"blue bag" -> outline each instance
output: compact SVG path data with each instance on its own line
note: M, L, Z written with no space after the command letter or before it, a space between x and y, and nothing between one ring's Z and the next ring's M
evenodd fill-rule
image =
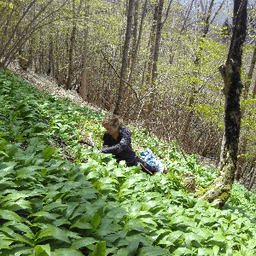
M155 157L155 156L150 149L147 148L145 151L141 152L140 153L140 157L147 163L152 166L154 166L158 168L160 172L163 172L164 171L164 167L165 167L163 163Z

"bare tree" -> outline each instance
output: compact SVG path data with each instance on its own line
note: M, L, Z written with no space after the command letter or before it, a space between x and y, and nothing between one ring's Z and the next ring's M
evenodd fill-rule
M156 83L155 82L157 75L157 65L159 53L160 42L161 38L162 24L162 14L164 2L164 0L159 0L158 9L157 22L156 31L156 35L154 49L153 63L152 74L152 83Z
M130 42L132 27L132 18L133 14L134 0L129 0L129 3L127 17L127 23L125 41L123 50L122 63L122 64L120 76L120 82L118 91L118 95L117 100L115 105L114 114L120 115L121 111L121 108L120 108L122 100L122 96L125 88L125 81L127 72L128 56Z
M76 5L74 0L72 0L73 17L72 24L72 28L70 40L70 45L68 57L68 76L66 84L66 89L71 89L71 85L73 77L73 55L75 43L76 38L77 26L76 18L80 16L79 15L81 10L81 1L80 4L78 7L78 11L76 13Z
M79 91L83 100L87 101L88 94L87 83L87 68L88 64L87 55L87 48L88 36L89 30L87 26L85 26L84 35L84 45L83 60L82 60L83 62L81 74L80 89Z
M28 41L35 32L44 26L48 25L52 23L59 18L55 15L66 5L66 0L59 4L53 7L55 1L51 0L44 3L43 5L39 4L37 0L35 0L30 3L21 5L19 1L15 1L11 10L7 5L3 8L2 12L4 16L0 29L0 33L1 37L0 42L1 47L0 50L0 67L7 67L11 61L15 58L17 53L21 50L23 45Z

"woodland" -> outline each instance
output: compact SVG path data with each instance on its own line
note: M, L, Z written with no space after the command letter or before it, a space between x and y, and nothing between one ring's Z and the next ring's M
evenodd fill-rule
M0 131L1 206L0 249L6 255L127 255L255 255L255 218L253 214L256 204L254 191L256 181L255 159L255 147L256 42L255 38L256 20L255 3L245 0L233 0L231 9L229 1L203 0L180 1L148 0L122 0L22 1L0 1L1 24L0 29L0 66L1 70L0 89L1 94ZM101 146L102 130L100 126L101 113L110 112L121 115L126 125L132 124L134 144L137 152L148 146L168 167L168 174L149 177L137 167L127 168L124 163L117 164L109 154L105 156L97 153ZM9 72L14 65L26 73L31 72L55 82L57 86L68 92L76 91L83 100L101 111L95 111L73 104L66 98L59 99L42 91L38 91ZM92 136L95 148L86 147L77 143L81 139L87 139ZM64 150L60 143L62 139L67 143ZM200 165L202 161L207 161L207 166Z

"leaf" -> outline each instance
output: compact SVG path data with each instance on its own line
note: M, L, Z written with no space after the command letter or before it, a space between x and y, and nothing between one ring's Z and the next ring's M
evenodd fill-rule
M105 236L104 235L104 239L105 239L107 243L113 243L118 239L120 239L120 237L118 233L120 232L115 232L117 233L111 233Z
M113 233L111 234L116 234L116 232L121 230L123 229L121 225L114 223L109 224L107 227L100 228L102 229L97 229L97 235L101 236L105 236L110 234ZM128 231L123 231L126 232Z
M196 227L197 223L194 221L185 216L179 215L174 217L173 217L170 222L170 224L174 227L172 228L181 229L186 229L188 227Z
M181 247L178 248L178 249L174 251L174 255L184 256L184 255L188 256L190 255L194 255L193 251L187 248Z
M0 167L0 177L2 178L11 173L12 173L12 172L14 168L17 164L17 162L5 162L1 164Z
M17 174L16 178L19 179L31 179L35 181L37 180L36 177L37 175L38 177L38 173L35 171L42 168L38 166L29 166L27 167L22 168L18 170L17 169Z
M214 255L218 255L219 251L220 248L216 245L214 245L213 248Z
M214 234L214 235L210 240L210 241L223 242L227 239L226 238L222 233L218 233Z
M23 220L19 215L12 211L6 210L0 210L0 215L1 219L10 220L12 220L18 222L23 222Z
M99 172L96 170L91 170L86 177L89 181L90 180L94 178L98 179L100 176ZM94 168L93 165L92 168Z
M50 245L48 244L44 244L46 245L39 245L35 246L34 251L35 249L35 256L51 256L51 254Z
M202 228L197 228L193 230L193 232L200 236L204 238L204 240L206 240L212 237L213 235L213 233L208 229L201 227Z
M9 156L4 152L5 151L0 150L0 155L7 157ZM0 145L1 147L1 142Z
M3 198L0 202L1 203L5 202L6 201L16 201L20 199L21 198L26 198L28 195L25 193L21 191L19 192L14 192L9 194Z
M4 191L7 187L13 187L11 186L15 187L16 185L15 183L10 180L13 179L8 177L6 178L0 179L0 191Z
M37 243L41 243L42 242L50 239L53 240L58 240L62 241L66 243L70 243L70 241L67 236L65 232L59 228L55 227L48 227L40 231L36 234L37 239L36 240Z
M120 249L116 252L115 256L126 256L130 255L128 249L126 248L122 248ZM130 254L133 255L135 254Z
M45 211L42 211L29 215L29 217L35 217L33 216L38 217L42 217L49 220L56 220L56 218L60 216L59 214L46 212Z
M7 151L8 157L5 157L3 160L8 162L12 160L14 155L15 155L19 148L19 146L15 145L14 144L8 152Z
M75 249L76 249L76 250L98 242L97 240L91 237L88 237L84 238L78 239L73 242L71 247L69 248Z
M218 255L214 253L213 255L213 250L209 248L199 248L197 254L198 255L207 256L210 255L208 256L214 255Z
M13 229L18 231L21 232L22 232L22 236L26 237L32 240L34 239L34 234L32 230L31 230L29 226L23 223L12 222L9 226L13 226Z
M94 188L99 191L101 190L102 184L101 182L97 180L97 181L93 183Z
M169 240L173 243L174 243L181 237L183 237L184 233L185 232L179 231L175 231L171 233L170 233L168 237L168 241Z
M105 241L101 241L97 243L96 247L93 251L91 255L92 256L105 256L106 252L106 243Z
M197 234L193 233L185 233L184 235L186 243L188 244L186 245L191 244L191 242L195 241L199 243L201 243L204 239L203 237Z
M98 213L96 213L93 217L91 221L92 226L96 229L99 225L101 221L101 215Z
M117 177L126 177L123 172L121 168L115 168L113 171L113 172L116 176Z
M157 228L158 224L151 218L142 218L142 221L146 224L147 224L148 227L152 226L150 227L154 226L152 227Z
M3 256L11 256L9 255L16 256L29 256L34 254L34 249L31 247L24 246L20 244L17 244L13 249L9 250L8 250L7 254L3 254Z
M44 129L48 127L48 125L44 123L40 122L41 123L37 123L34 127L34 131L35 133L39 133L43 131Z
M83 256L83 254L81 252L74 249L66 248L63 249L63 248L59 249L58 249L54 251L51 255L54 256Z
M145 231L145 227L146 225L139 219L131 219L125 224L124 229L125 230L134 230L138 231L143 232Z
M111 210L107 213L108 218L109 217L110 218L117 219L121 219L126 215L127 211L123 208L115 208Z
M0 247L1 251L3 249L12 249L8 246L13 243L13 239L9 239L2 234L0 234ZM4 239L7 238L7 240Z
M140 252L139 255L140 256L156 256L169 254L169 251L160 247L156 246L152 247L143 247Z
M29 157L28 157L24 163L24 167L31 166L33 161L35 158L35 153L34 153ZM40 169L42 168L37 168Z
M83 217L81 217L75 224L70 227L72 230L72 228L87 229L93 229L93 226L89 223L84 221Z
M128 251L128 255L126 256L131 256L135 255L136 250L137 251L140 241L137 240L137 239L133 239L135 240L130 241L129 245L127 247Z
M44 206L43 210L47 211L51 211L55 209L57 209L63 211L63 210L68 208L68 205L66 204L62 204L62 201L59 199L55 201Z
M49 147L45 148L42 152L42 154L43 158L47 160L47 161L50 160L50 159L54 153L55 151L55 149L51 147Z

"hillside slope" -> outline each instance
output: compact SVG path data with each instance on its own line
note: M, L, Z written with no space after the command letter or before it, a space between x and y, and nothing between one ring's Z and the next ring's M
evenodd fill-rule
M127 256L137 255L141 256L160 255L256 255L256 231L255 224L256 196L237 185L225 210L218 210L211 204L194 198L193 194L187 193L179 175L190 172L197 177L197 183L206 187L214 177L214 170L200 166L194 156L188 156L186 161L178 151L174 142L171 147L161 143L152 136L145 137L144 129L132 133L136 143L142 142L147 146L165 156L165 162L170 169L167 175L157 174L152 177L140 171L140 167L126 167L124 161L117 164L110 154L99 154L97 148L87 147L77 142L92 131L92 137L99 148L101 141L104 130L100 125L103 115L99 112L73 104L65 98L60 100L49 94L39 92L32 86L14 77L8 72L0 71L0 217L0 248L2 255L35 255L40 256L55 255L92 255L96 256L114 255Z

